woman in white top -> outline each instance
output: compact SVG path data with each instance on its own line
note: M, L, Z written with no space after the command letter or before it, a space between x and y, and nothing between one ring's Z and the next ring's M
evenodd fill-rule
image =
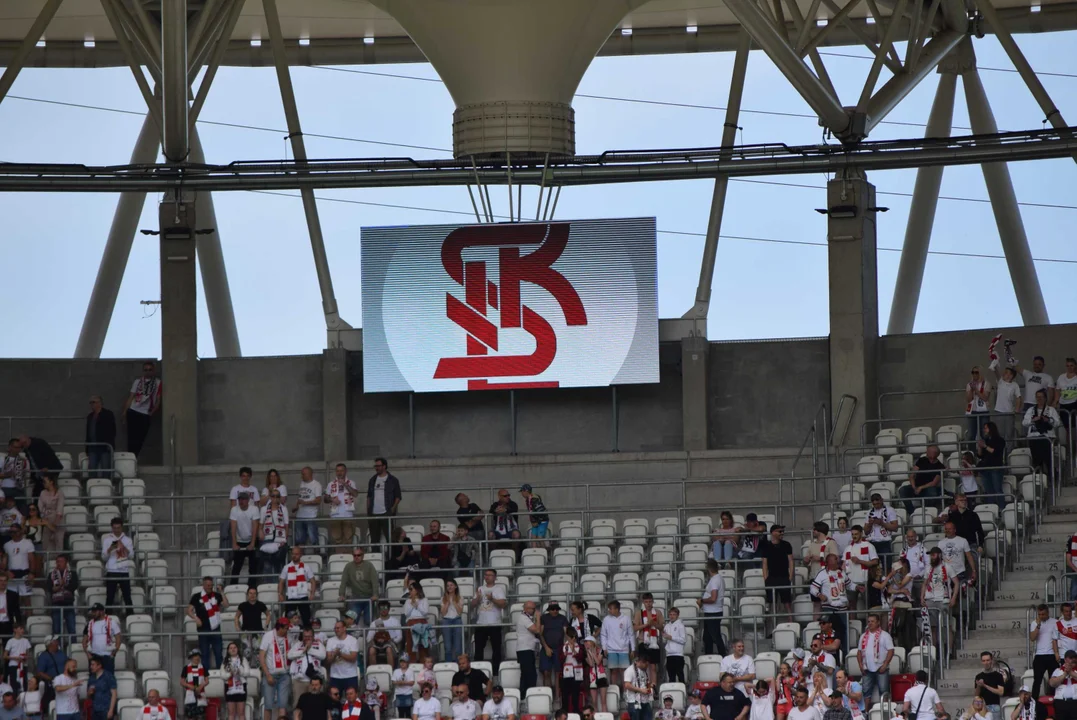
M427 614L429 610L428 602L418 581L411 581L408 586L408 595L403 604L402 614L405 626L410 626L427 623ZM406 650L410 655L416 652L413 641L412 634L409 630L406 634L405 640L406 644ZM419 662L425 661L426 653L426 647L421 647L417 650Z
M992 389L978 365L972 368L970 381L966 386L966 405L965 414L967 418L967 439L974 441L980 437L982 424L989 419L990 406L989 402Z
M776 697L774 689L774 683L761 679L755 683L750 696L751 706L749 720L775 720L775 705Z
M440 701L436 698L432 697L432 689L431 685L424 683L421 687L419 699L416 700L412 707L412 720L441 720L441 706Z
M992 720L992 714L987 708L984 699L978 696L973 698L971 703L966 710L964 716L965 720Z
M839 558L843 556L845 550L852 542L852 536L847 517L842 516L837 519L837 530L833 531L831 536L837 548L837 554Z
M246 682L250 672L249 664L246 659L242 657L238 644L233 641L228 644L223 665L224 677L226 688L226 699L228 715L228 720L245 720L245 705L247 696Z
M809 695L809 705L817 709L821 717L828 707L829 703L828 699L831 691L828 684L827 674L821 672L815 672L812 677L813 681L813 686Z
M442 629L445 662L453 662L463 651L463 634L462 627L464 611L463 603L456 580L448 579L445 584L445 590L441 602L441 624L447 626Z
M1057 410L1049 405L1047 399L1048 391L1041 389L1036 392L1036 404L1027 410L1022 421L1023 426L1026 430L1033 466L1038 468L1049 477L1052 477L1053 455L1053 442L1056 437L1056 429L1061 423Z
M281 503L286 504L287 493L287 488L283 483L278 471L275 469L270 469L267 473L265 486L262 490L258 505L262 506L269 502L273 489L279 490L281 497Z

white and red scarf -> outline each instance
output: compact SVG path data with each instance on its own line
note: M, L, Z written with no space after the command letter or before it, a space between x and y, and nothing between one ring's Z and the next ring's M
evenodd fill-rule
M237 691L245 689L246 681L243 672L243 663L241 657L231 657L226 659L227 683L227 688L228 692Z
M656 621L658 617L658 612L652 608L649 612L646 608L640 608L641 620L641 624L646 625L650 622ZM640 631L641 641L642 639L646 645L648 637L657 639L659 635L657 627L646 627Z
M341 504L346 510L354 511L354 498L358 491L353 482L346 477L342 480L336 479L330 482L325 494L331 497L335 497L340 496Z
M187 688L185 695L185 704L192 704L197 703L201 704L204 700L204 691L207 674L205 666L200 664L197 668L189 665L183 669L182 676L188 684L196 685L201 689L197 692Z
M135 399L135 403L140 403L143 398L148 398L150 414L152 414L160 400L161 394L161 385L157 378L151 378L149 379L141 378L136 386Z
M25 475L29 464L28 460L19 455L7 455L4 460L3 468L5 472L11 475L11 479L15 484L15 486L19 488L23 487Z
M266 542L283 542L286 538L288 524L285 515L286 511L284 505L280 504L275 510L271 503L265 507L262 520L264 536Z
M103 622L105 636L106 648L111 648L113 640L112 627L112 618L107 616L100 621L91 621L88 625L87 631L89 640L89 645L92 651L94 648L94 627L99 622Z
M170 713L163 705L159 704L154 706L148 704L143 707L143 720L163 720L167 718L171 719Z
M341 711L341 720L350 720L353 718L359 718L364 704L356 700L355 702L345 702Z
M286 596L290 599L307 599L309 596L309 587L305 564L289 562L285 569L286 573Z
M875 664L880 663L883 658L880 656L882 628L873 632L869 631L865 631L860 640L860 658L865 667L868 666L864 662L870 640L872 644L872 651L871 658ZM879 668L877 667L870 672L876 672Z
M288 667L287 655L289 651L289 639L287 635L281 637L274 631L269 631L273 633L273 646L271 655L272 659L273 670L280 671L285 671Z
M935 570L941 570L941 588L944 594L945 599L949 599L951 593L948 581L948 572L945 563L940 563L940 566L929 568L927 579L930 589L933 591L939 587Z
M204 608L208 618L209 624L209 629L216 630L220 627L221 618L220 613L220 607L216 597L216 593L203 591L200 600Z

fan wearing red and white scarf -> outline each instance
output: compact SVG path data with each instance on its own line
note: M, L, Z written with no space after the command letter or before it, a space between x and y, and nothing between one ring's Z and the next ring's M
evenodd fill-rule
M361 714L363 708L363 704L357 700L350 700L343 705L341 713L341 720L358 720Z
M203 588L201 592L193 597L187 611L188 616L195 620L200 632L211 632L219 630L221 622L221 603L219 594L214 590L212 578L203 578ZM196 603L201 605L204 612L205 618L201 617L197 611Z
M160 694L158 690L154 689L148 692L147 697L147 702L142 711L142 720L173 720L169 711L161 702Z
M119 628L115 620L109 616L108 617L103 609L95 611L95 617L86 626L86 637L84 641L90 654L109 656L113 655L116 649L115 637L119 632Z
M181 677L185 684L185 705L197 704L205 704L204 692L208 676L205 666L201 664L201 660L200 655L195 655L199 660L199 665L187 665L181 673Z
M289 520L287 508L274 498L264 509L260 530L266 543L282 543L286 541Z
M889 634L880 627L879 617L871 613L868 617L868 625L860 640L860 662L863 669L873 673L887 671L889 663L887 656L892 654L893 648L893 643Z
M274 629L267 631L263 637L260 647L260 651L263 673L267 675L277 675L288 672L289 664L287 657L290 650L290 643L287 633L289 622L285 619L280 619Z

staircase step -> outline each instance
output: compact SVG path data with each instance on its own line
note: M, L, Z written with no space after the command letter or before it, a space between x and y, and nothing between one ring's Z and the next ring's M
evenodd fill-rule
M1015 636L1024 638L1026 634L1024 619L1014 619L1007 618L1003 619L983 619L977 620L973 635L977 632L985 632L990 633L992 637L1004 637Z
M1046 578L1047 575L1054 573L1059 573L1063 571L1064 561L1060 559L1058 555L1054 555L1050 558L1041 559L1037 560L1030 556L1030 553L1024 553L1019 560L1015 563L1007 577L1009 578L1015 575L1033 574Z
M1032 592L1038 592L1042 594L1049 573L1040 576L1033 573L1025 573L1023 574L1011 574L1008 579L1003 582L998 592L1005 594L1027 595ZM1030 601L1036 599L1029 596Z
M1011 622L1020 622L1023 628L1026 621L1026 608L1030 607L1030 603L1023 603L1018 607L1000 607L999 602L991 601L986 609L980 613L980 617L981 621L1006 624L1000 625L999 629L1013 628Z

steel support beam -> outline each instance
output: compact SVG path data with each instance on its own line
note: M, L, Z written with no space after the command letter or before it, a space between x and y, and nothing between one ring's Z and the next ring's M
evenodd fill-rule
M189 124L188 119L189 85L187 77L187 0L162 0L161 23L162 70L162 142L165 158L171 162L178 163L185 161L189 153Z
M142 214L146 197L146 191L123 191L119 197L114 215L76 347L74 357L96 359L100 357L140 219ZM153 164L157 159L161 135L151 116L147 113L131 156L131 164Z
M189 121L191 128L193 128L208 96L208 92L219 68L228 44L227 40L231 35L240 17L244 4L241 0L230 0L230 4L226 11L224 21L216 43L213 48L206 66L206 71L196 93L190 110ZM192 68L189 74L189 78L197 74L198 68Z
M913 331L943 174L944 166L919 167L916 176L887 330L888 334L909 334ZM955 73L945 73L940 75L924 138L947 138L951 132L957 77Z
M723 176L715 179L697 291L694 305L683 317L688 318L707 318L709 308L718 241L720 235L729 181L728 177ZM751 37L743 31L735 56L722 137L722 148L732 148L735 144L740 109L745 82L748 59L751 46Z
M217 357L241 357L241 350L230 290L213 200L211 192L197 192L195 196L197 228L201 234L197 236L196 249L215 350ZM204 154L197 129L192 127L190 135L191 146L190 159L192 163L201 164L205 162Z
M950 30L944 31L928 42L919 56L915 68L906 64L902 74L896 75L883 85L866 104L866 127L868 134L929 74L936 68L946 55L950 53L966 35Z
M985 162L981 166L1021 315L1025 325L1049 325L1049 319L1009 171L1006 162ZM997 132L997 125L977 70L975 68L962 74L962 78L971 126L976 134L993 134Z
M63 0L47 0L16 50L13 57L7 61L4 73L0 78L0 102L2 102L51 21Z
M134 46L128 36L128 30L134 35L134 29L125 26L117 11L119 4L116 0L101 0L101 5L119 44L128 62L129 68L142 95L152 117L160 133L163 123L158 102L155 98L153 89L149 85L144 74Z
M838 137L842 137L850 128L850 120L837 97L830 93L819 79L804 63L800 56L789 44L786 36L780 33L752 0L727 0L727 6L753 39L781 71L828 128Z
M301 163L307 161L307 156L285 49L278 11L275 0L262 0L287 126L295 160ZM300 189L321 295L326 324L329 330L344 329L350 327L339 315L313 187Z

